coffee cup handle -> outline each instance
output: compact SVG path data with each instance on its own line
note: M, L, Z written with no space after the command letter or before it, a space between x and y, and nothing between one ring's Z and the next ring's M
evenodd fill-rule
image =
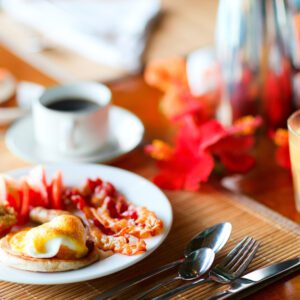
M77 148L77 144L75 140L75 132L76 124L74 120L67 120L69 121L65 121L65 122L62 129L62 137L60 145L60 148L62 152L69 152L74 150Z

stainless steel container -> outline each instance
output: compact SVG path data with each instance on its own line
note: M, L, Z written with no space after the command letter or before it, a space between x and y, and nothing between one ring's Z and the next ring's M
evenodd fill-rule
M292 71L288 47L289 29L287 18L287 5L284 0L220 0L219 5L216 33L216 48L217 58L221 66L223 83L223 107L231 108L226 112L232 121L244 115L253 114L251 115L262 114L265 118L269 127L273 128L285 125L287 118L291 112L292 96Z

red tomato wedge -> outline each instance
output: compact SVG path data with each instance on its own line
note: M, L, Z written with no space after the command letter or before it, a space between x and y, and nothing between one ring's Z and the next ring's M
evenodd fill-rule
M14 179L4 175L0 177L0 204L5 205L6 205L13 207L18 212L21 206L22 194L20 183Z
M23 224L28 220L30 205L30 188L28 184L24 179L22 182L22 202L20 211L18 217L18 222L19 224Z
M55 209L61 209L62 207L62 187L63 189L62 182L62 174L59 170L54 176L51 183L49 190L50 192L51 190L51 197L50 195L51 201L51 207Z
M29 186L31 191L30 194L31 203L29 203L33 206L40 206L47 207L49 206L47 186L45 170L42 166L39 166L31 170L26 180Z

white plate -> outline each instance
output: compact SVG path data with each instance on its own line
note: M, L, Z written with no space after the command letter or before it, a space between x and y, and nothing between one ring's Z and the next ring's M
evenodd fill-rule
M63 165L54 164L45 166L47 177L51 177L58 168L63 172L64 184L79 186L83 184L86 178L91 177L91 178L100 177L113 183L120 192L124 193L128 200L138 205L142 205L155 212L160 219L164 222L164 227L163 231L160 235L146 239L147 247L147 251L143 254L132 256L126 256L119 254L115 254L107 258L101 260L91 265L81 269L70 271L54 273L42 273L23 271L8 267L0 263L0 280L28 284L60 284L84 281L102 277L117 272L137 263L146 257L156 249L166 238L170 230L172 223L172 208L166 196L155 186L147 180L130 172L115 167L87 164L67 164ZM28 173L31 168L24 168L7 173L16 178L18 178Z
M116 106L112 106L110 112L109 124L110 132L110 140L107 146L96 152L88 155L79 157L71 156L59 156L42 148L35 142L33 130L33 121L31 116L23 118L12 125L6 133L6 144L10 151L21 158L32 163L59 162L74 162L78 163L95 162L105 162L110 161L131 151L142 141L144 132L144 126L138 117L125 109Z

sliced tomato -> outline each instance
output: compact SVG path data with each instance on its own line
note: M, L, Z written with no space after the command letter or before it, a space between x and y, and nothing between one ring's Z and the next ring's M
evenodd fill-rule
M5 176L1 176L0 179L0 204L5 205L11 206L12 207L17 211L19 211L21 206L22 191L19 182L12 178Z
M38 166L31 170L27 178L27 182L31 191L30 200L31 198L31 205L34 206L39 206L48 207L49 205L48 192L47 187L46 176L44 168L42 166Z
M31 197L30 194L30 188L27 182L25 180L23 181L22 182L22 202L20 211L18 215L18 222L19 224L23 224L28 221L29 215L29 209Z
M52 202L51 203L51 207L55 209L61 209L62 207L62 174L59 170L54 176L51 183L51 195L50 197Z
M10 206L8 207L13 207L15 210L16 211L20 210L19 209L18 205L16 200L12 194L7 194L6 199L6 205Z
M45 200L38 191L34 189L27 183L28 184L29 192L30 206L33 207L40 206L47 207Z
M48 199L49 207L52 208L53 202L52 195L53 185L53 181L51 181L51 183L47 185L47 189Z

